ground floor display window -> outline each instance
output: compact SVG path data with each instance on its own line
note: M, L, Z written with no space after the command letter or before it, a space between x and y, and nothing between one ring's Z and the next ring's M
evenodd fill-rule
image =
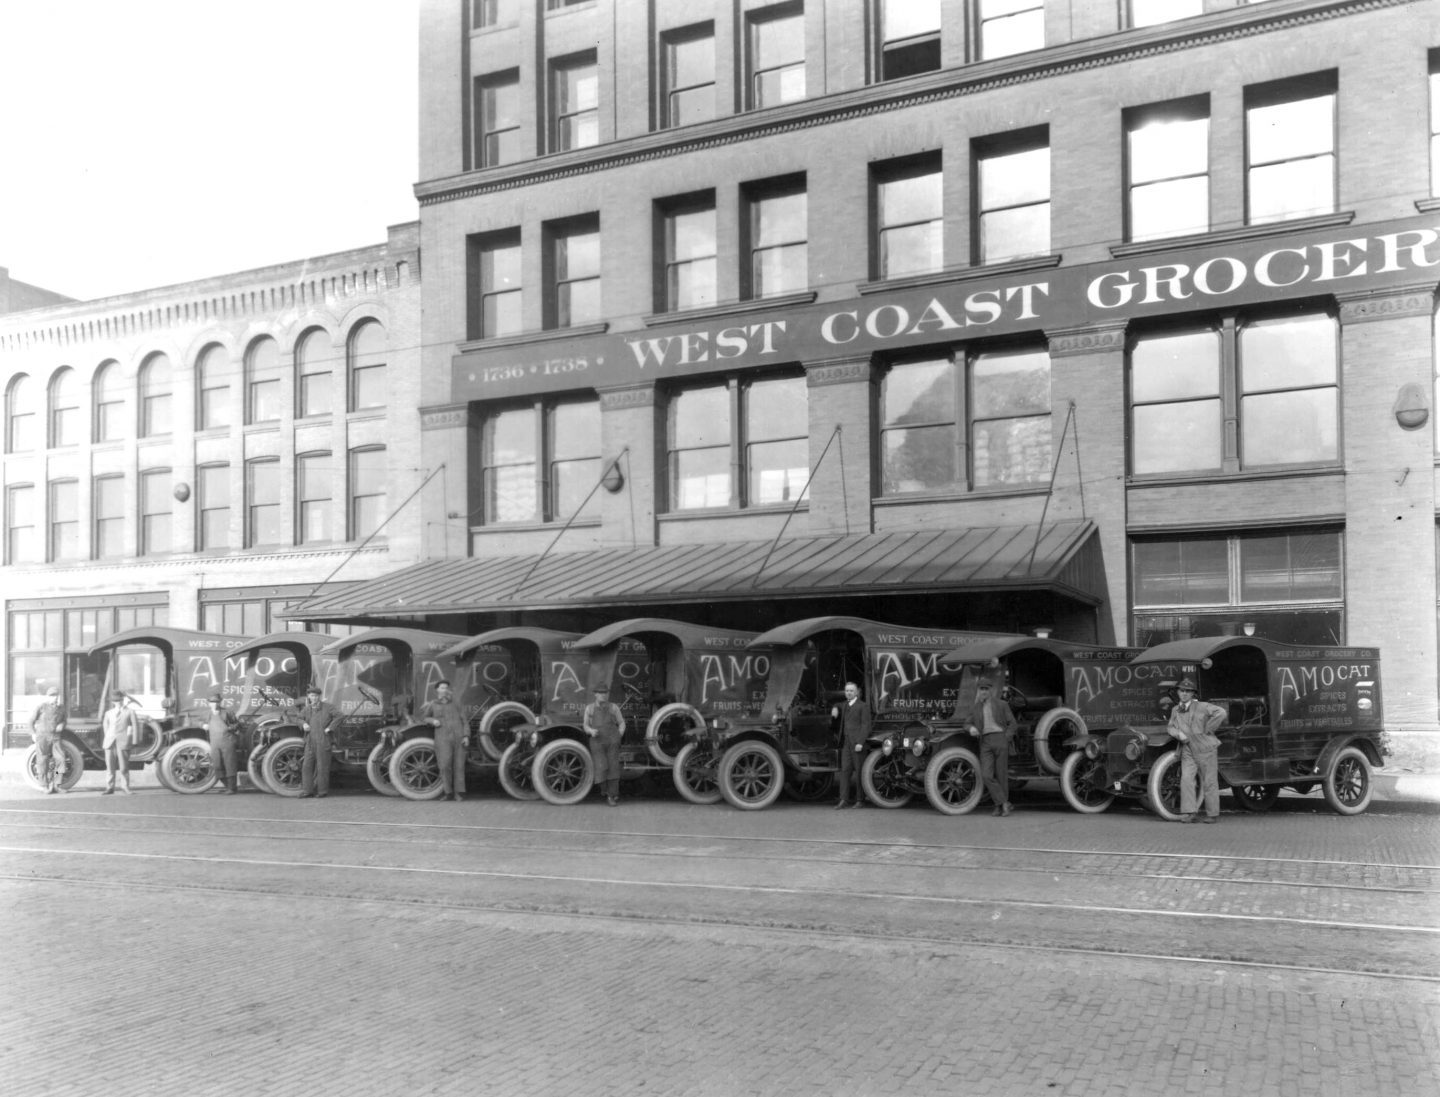
M1133 643L1144 646L1194 637L1248 635L1297 644L1335 645L1344 643L1343 538L1340 531L1303 530L1132 539Z

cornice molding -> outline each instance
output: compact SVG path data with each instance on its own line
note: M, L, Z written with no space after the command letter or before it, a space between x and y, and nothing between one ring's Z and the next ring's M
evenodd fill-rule
M1027 54L974 63L733 116L675 130L661 130L589 149L550 155L517 163L417 183L413 190L420 207L460 200L782 134L873 115L898 108L934 103L1080 71L1106 67L1361 13L1422 2L1418 0L1333 0L1327 5L1276 11L1269 5L1247 5L1171 24L1122 31Z

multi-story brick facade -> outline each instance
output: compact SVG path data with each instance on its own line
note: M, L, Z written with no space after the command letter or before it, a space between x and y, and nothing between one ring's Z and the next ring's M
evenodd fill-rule
M419 518L424 492L406 509L400 507L433 471L422 468L419 421L419 226L393 227L385 244L101 300L47 306L0 316L0 391L4 392L3 505L5 540L0 582L6 653L0 673L9 723L25 722L47 684L61 683L78 700L89 648L125 628L158 625L249 635L285 627L277 612L322 587L371 578L442 549L444 529Z
M1241 630L1297 642L1375 644L1384 650L1387 712L1398 727L1437 730L1434 348L1440 6L1431 0L1006 0L587 0L429 0L422 8L421 238L427 263L421 382L427 463L469 470L448 478L448 513L467 516L472 569L390 580L322 612L384 614L384 604L467 615L469 626L522 618L583 623L649 608L725 625L760 624L824 607L915 623L1060 630L1132 643ZM928 535L946 543L956 567L912 571ZM807 557L774 582L754 577L796 543ZM984 531L1003 568L978 567L964 531ZM1017 549L1055 528L1077 534L1054 552ZM481 564L510 556L526 580L483 578ZM706 581L728 566L742 581ZM933 576L898 586L888 575Z

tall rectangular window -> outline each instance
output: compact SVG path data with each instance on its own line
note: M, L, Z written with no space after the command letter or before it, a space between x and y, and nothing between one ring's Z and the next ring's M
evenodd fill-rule
M993 59L1044 48L1045 42L1044 11L1043 0L978 0L978 12L980 59Z
M806 93L805 54L805 32L803 6L787 6L751 14L748 25L749 69L749 109L758 109L803 99Z
M384 447L368 447L351 451L349 463L349 494L350 540L361 540L378 531L386 516L386 451Z
M246 356L246 423L256 423L278 420L282 414L283 398L282 391L283 373L278 343L272 337L262 337L253 343Z
M880 50L877 67L880 81L886 81L939 69L941 65L941 0L879 0L878 13Z
M1334 72L1247 88L1245 93L1248 224L1255 225L1334 212L1336 208L1336 77Z
M245 538L246 548L281 544L280 462L276 457L246 462L246 523Z
M717 303L717 242L714 192L705 196L674 203L666 207L664 215L664 311L675 311L705 307Z
M519 0L474 0L473 17L475 25L482 28L516 24Z
M478 265L479 330L474 334L482 338L494 338L521 332L523 325L522 253L519 229L483 235L476 238Z
M600 414L596 399L545 400L495 411L486 418L482 430L482 505L485 523L570 521L573 517L598 518L600 499L592 493L600 475Z
M876 277L881 280L939 271L943 265L943 178L939 156L928 156L896 164L879 165L873 170L876 224L874 266Z
M598 94L598 73L594 53L586 54L552 62L550 136L551 152L590 147L599 143Z
M1136 28L1154 25L1202 14L1204 9L1203 0L1129 0L1130 26Z
M546 479L545 516L547 521L568 521L574 516L598 518L600 502L599 494L592 494L600 476L600 417L595 399L555 402L544 409L545 442L548 474Z
M475 141L480 167L493 167L514 162L523 157L522 132L520 126L520 100L518 72L511 71L480 78L476 81L475 110L477 132Z
M142 367L139 380L140 410L140 437L149 437L172 433L171 409L173 386L173 370L169 357L162 353L151 356Z
M1047 127L1039 128L976 142L976 247L980 264L997 263L1050 252L1050 158Z
M1126 141L1127 231L1129 240L1140 241L1200 233L1209 230L1209 186L1208 163L1209 116L1208 95L1124 111Z
M101 367L96 373L92 381L92 390L94 405L94 440L98 443L122 440L127 434L124 412L125 396L125 383L121 377L119 365L112 362Z
M803 493L808 475L808 394L804 377L733 378L722 384L708 384L675 391L667 406L667 441L671 511L793 504Z
M123 476L100 476L93 479L92 516L94 531L92 551L94 559L115 559L125 556L124 531L125 513Z
M172 473L168 468L141 472L139 480L140 527L139 553L142 557L171 552L173 548L171 495Z
M79 559L79 484L76 480L53 481L49 485L49 524L48 555L51 562Z
M328 333L319 329L308 332L301 340L295 350L297 383L297 417L305 417L330 414L334 408L333 353Z
M198 518L197 529L198 548L202 551L229 548L230 502L231 495L228 465L209 465L196 468L196 487Z
M79 384L75 370L67 367L57 372L50 384L50 447L61 447L77 445L81 442L81 410Z
M351 411L362 411L385 407L389 401L387 360L389 355L388 338L382 324L374 319L361 322L352 332L347 342L347 366L349 378L349 404Z
M880 396L882 487L886 494L941 490L983 489L1044 483L1050 473L1052 448L1051 433L1050 363L1047 351L1008 349L941 356L895 363L884 375Z
M1431 51L1430 59L1429 88L1430 172L1432 197L1440 197L1440 51Z
M671 128L709 120L716 116L715 59L713 23L707 22L663 34L661 42L662 88L661 127Z
M1246 319L1227 315L1209 327L1140 333L1132 339L1130 351L1131 467L1136 475L1194 474L1334 463L1338 458L1338 338L1335 320L1328 315L1311 313ZM1238 421L1238 436L1225 430L1226 420Z
M224 427L230 425L230 403L229 399L230 373L229 355L223 347L213 345L202 352L197 364L198 427L203 430Z
M804 291L808 284L807 257L808 218L805 179L801 178L748 186L745 191L749 216L746 228L750 262L748 275L749 297L760 298Z
M1337 530L1301 530L1253 532L1135 540L1131 546L1135 643L1146 646L1183 639L1243 634L1291 644L1334 645L1344 643L1343 537Z
M525 406L496 412L487 418L483 431L482 477L485 519L489 523L537 521L540 513L537 477L540 460L540 425L535 407Z
M6 530L5 563L12 565L41 562L41 548L37 530L36 493L33 485L13 485L6 488L6 507L5 514Z
M596 323L602 319L601 296L601 243L598 217L591 216L551 226L547 234L550 244L550 276L552 290L547 299L547 327L563 328Z
M331 531L332 476L330 467L331 453L315 453L297 456L296 464L297 543L303 545L328 542L333 539Z

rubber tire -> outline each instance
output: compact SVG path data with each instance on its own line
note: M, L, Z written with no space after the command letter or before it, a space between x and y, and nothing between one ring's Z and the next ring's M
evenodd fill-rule
M955 816L967 814L977 807L985 791L984 784L980 774L980 761L974 753L965 747L951 746L938 751L927 764L925 775L926 796L932 807L944 814ZM955 800L945 796L946 790L954 784L952 776L944 771L955 767L968 767L971 786L961 799Z
M784 788L785 776L784 765L779 751L767 743L754 740L747 740L730 747L721 758L718 774L720 790L725 800L732 806L740 810L761 810L770 806L778 799Z
M402 795L392 782L389 771L389 764L394 752L388 743L382 740L375 745L367 757L366 766L367 779L373 789L382 795L390 797L398 797Z
M1346 816L1358 815L1367 809L1373 797L1374 785L1371 764L1364 751L1357 747L1351 746L1344 748L1337 753L1322 779L1322 790L1327 804L1337 813Z
M61 745L66 757L65 770L59 782L61 788L68 791L79 782L83 769L84 757L79 748L69 741L62 739ZM38 777L37 761L38 749L32 744L25 755L23 772L26 783L35 790L45 792L45 786Z
M1171 750L1157 758L1147 779L1147 807L1159 817L1168 821L1175 821L1180 818L1179 781L1180 754L1178 750ZM1174 795L1167 798L1164 793L1174 789Z
M531 771L535 789L546 802L559 806L569 806L580 802L589 794L594 782L594 762L587 747L572 738L564 737L545 744L536 752Z
M163 730L157 721L145 718L142 722L142 730L147 744L153 741L155 745L154 749L149 751L137 751L132 748L130 755L131 760L143 763L149 761L157 761L167 748L163 746L165 737Z
M190 795L206 793L217 784L217 777L208 742L188 737L176 741L163 752L157 766L167 777L166 785L176 793ZM176 765L184 765L183 769L177 772ZM203 765L199 757L203 751ZM195 773L204 774L196 779Z
M863 793L876 806L891 809L903 807L911 801L913 794L908 789L898 794L893 794L891 782L886 781L883 786L877 782L876 771L880 770L880 780L885 781L884 772L886 768L895 765L903 765L903 756L898 750L887 759L882 750L877 748L869 753L863 761L860 774ZM892 793L888 796L881 793Z
M1105 765L1103 758L1088 759L1083 751L1076 750L1066 757L1061 769L1060 784L1062 794L1072 810L1084 814L1099 814L1110 808L1116 798L1114 794L1106 792L1098 796L1083 797L1079 789L1082 771L1088 772L1088 768L1098 767L1103 776ZM1086 783L1085 788L1095 788L1093 784Z
M427 737L419 737L406 740L396 747L389 760L388 775L397 794L409 800L418 801L428 801L440 798L444 791L440 776L438 761L434 740Z
M663 766L672 766L679 752L678 750L673 754L668 753L661 744L659 737L661 726L676 716L685 715L693 727L704 728L704 718L693 706L680 702L673 702L664 705L653 714L647 723L645 735L646 747L652 758Z
M478 736L481 747L487 757L492 761L499 761L511 742L500 743L495 740L496 726L502 716L519 716L523 718L519 722L534 724L537 718L530 708L519 702L511 701L502 701L488 709L482 715L478 730ZM513 742L513 734L510 741Z
M274 794L265 781L262 768L264 751L257 747L251 750L247 759L246 768L246 774L252 786L259 791L269 794Z
M723 795L718 783L718 778L704 774L697 780L692 780L686 773L703 745L697 742L686 743L677 754L672 769L672 778L676 789L683 798L692 804L705 805L718 803ZM714 761L713 754L706 745L702 768L710 769L705 763Z
M1056 757L1054 752L1050 749L1049 737L1056 724L1062 721L1069 721L1074 727L1073 733L1064 738L1088 734L1088 727L1085 721L1075 709L1061 706L1049 710L1040 717L1035 726L1033 733L1035 758L1042 771L1050 776L1058 776L1062 769L1064 757Z
M821 802L833 796L836 788L836 776L834 772L804 772L787 776L785 783L785 792L791 799L804 803L812 803Z
M1255 813L1268 812L1278 800L1282 786L1273 784L1260 785L1251 784L1231 786L1230 790L1232 801L1243 810Z
M534 788L530 765L515 766L514 757L518 752L520 745L515 742L503 752L498 764L497 776L502 789L514 799L524 801L533 801L540 798L540 793Z
M266 750L262 763L262 772L267 785L274 794L290 798L299 798L304 792L302 781L302 766L304 751L304 740L296 737L284 737L273 744Z

